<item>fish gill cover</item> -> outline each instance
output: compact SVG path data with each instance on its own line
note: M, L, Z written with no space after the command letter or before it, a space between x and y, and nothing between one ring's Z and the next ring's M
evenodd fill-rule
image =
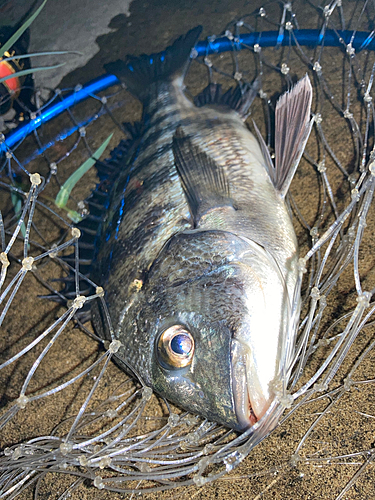
M270 434L261 422L240 435L218 424L184 412L154 394L133 366L135 381L112 363L121 345L118 341L107 342L97 337L82 313L86 302L103 301L102 283L87 282L95 292L85 298L81 289L86 282L85 249L77 247L80 234L74 224L96 208L84 202L98 181L92 168L72 191L67 205L54 203L65 182L91 155L100 156L110 134L115 130L110 146L125 141L114 150L109 161L99 163L98 170L104 193L111 188L109 180L135 129L120 123L140 119L140 105L122 88L100 94L45 125L6 152L1 163L0 278L1 363L0 367L1 415L0 498L97 498L110 489L112 498L123 498L123 493L145 493L145 497L170 498L178 494L182 497L295 498L322 497L328 499L373 498L374 421L375 416L372 296L375 286L373 246L374 231L373 194L375 184L373 88L374 52L355 49L355 30L372 32L375 10L370 2L341 2L326 4L268 2L256 8L230 1L230 13L215 3L222 24L214 27L208 6L191 23L204 25L209 47L221 36L235 49L242 34L259 33L256 43L230 52L196 57L185 80L188 92L195 97L209 82L222 84L224 91L236 83L243 87L259 76L260 89L251 109L250 127L253 119L274 156L274 111L277 98L308 72L312 82L314 127L287 198L300 248L303 303L293 369L288 387L282 388L271 412L280 423ZM321 45L308 48L294 43L299 28L320 29ZM73 297L65 307L39 297L54 294L64 300L65 284L58 280L73 275ZM65 94L58 89L49 94L40 89L34 100L40 112ZM147 48L147 53L164 48L175 38L169 31ZM326 29L332 29L341 46L333 49L324 45ZM275 47L262 47L263 34L276 30ZM175 13L175 36L191 28L179 22L184 13ZM343 42L337 30L354 29L352 42ZM166 13L156 2L151 12L157 23ZM64 257L73 253L77 256L69 265ZM279 44L286 36L290 43ZM135 280L134 289L143 285ZM134 186L142 194L142 185Z

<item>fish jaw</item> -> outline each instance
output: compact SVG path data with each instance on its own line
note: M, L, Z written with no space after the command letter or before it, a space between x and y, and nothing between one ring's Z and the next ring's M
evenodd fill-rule
M245 430L255 424L258 420L258 419L253 409L249 394L247 380L248 349L239 342L233 338L231 346L232 383L233 389L233 395L235 408L240 430Z
M234 403L240 431L245 430L252 426L262 418L272 403L272 399L268 394L267 398L263 391L258 377L257 376L255 364L253 363L250 349L240 341L232 338L231 349L232 384Z
M245 313L231 340L231 354L232 386L235 409L240 429L244 430L252 426L266 414L275 398L275 394L273 388L287 372L289 342L294 342L295 336L293 319L291 315L291 299L285 278L270 255L255 243L247 239L248 252L244 252L241 263L237 263L239 273L244 284L243 300ZM287 379L282 381L287 384Z

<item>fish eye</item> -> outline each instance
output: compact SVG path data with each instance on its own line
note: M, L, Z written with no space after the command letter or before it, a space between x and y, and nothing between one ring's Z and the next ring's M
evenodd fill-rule
M190 332L186 328L181 325L174 325L164 331L160 336L157 345L158 356L162 366L166 365L167 368L182 368L188 366L192 361L194 353L194 340Z

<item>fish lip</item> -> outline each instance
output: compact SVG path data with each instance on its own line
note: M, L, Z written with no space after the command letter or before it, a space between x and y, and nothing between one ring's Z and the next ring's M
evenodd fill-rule
M232 387L235 410L238 422L238 430L244 431L250 428L259 420L252 407L248 386L247 377L247 358L249 355L249 348L237 339L231 339L231 359Z

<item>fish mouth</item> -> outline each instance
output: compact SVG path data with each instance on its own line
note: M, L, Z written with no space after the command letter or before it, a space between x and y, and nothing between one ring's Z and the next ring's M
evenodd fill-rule
M238 430L243 431L253 426L265 414L271 403L263 392L256 371L256 366L253 359L250 347L237 339L231 339L232 386L235 410L238 422Z

